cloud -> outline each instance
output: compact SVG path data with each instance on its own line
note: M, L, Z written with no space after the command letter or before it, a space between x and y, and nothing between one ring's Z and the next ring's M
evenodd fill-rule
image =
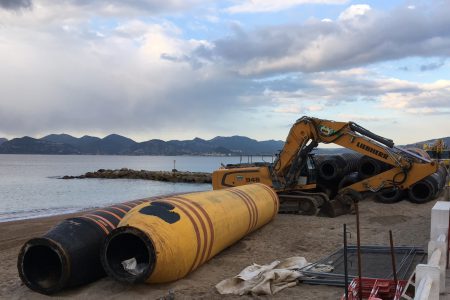
M408 91L386 91L386 93L380 96L381 106L384 108L402 110L412 114L450 114L450 80L439 80L431 83L415 83L415 89ZM404 82L404 84L412 85L413 83Z
M440 80L430 83L422 83L387 77L375 72L359 68L342 71L316 72L317 73L291 75L283 78L265 82L264 96L271 102L276 113L292 113L301 112L306 113L323 112L342 107L346 104L357 107L363 107L367 114L361 114L359 118L353 119L372 121L384 119L373 115L371 109L375 109L392 113L396 111L406 115L429 114L445 114L450 113L450 80Z
M287 9L296 6L306 4L344 4L349 0L241 0L240 3L227 8L226 11L230 13L252 13L271 12L275 12Z
M15 10L22 8L31 8L45 14L49 17L51 16L56 19L63 19L84 18L89 17L94 15L99 16L128 16L157 15L163 13L175 13L188 10L201 4L209 2L208 0L193 0L189 1L173 0L160 1L156 0L131 0L127 1L115 0L63 0L59 1L43 0L0 0L0 8Z
M425 71L435 70L440 68L445 65L445 60L440 60L442 61L421 65L420 67L420 71L424 72Z
M58 131L87 133L96 132L103 134L114 132L145 136L162 135L162 130L180 132L180 136L186 135L191 138L194 132L220 131L222 124L230 120L235 112L254 104L241 100L251 80L234 77L234 75L206 63L200 68L193 68L191 62L182 58L200 45L208 47L206 40L183 39L179 28L168 22L150 24L139 21L125 21L104 32L102 36L93 35L88 37L89 28L77 26L72 30L65 30L57 24L46 25L45 30L27 30L19 26L4 29L0 28L0 40L6 42L0 42L0 56L4 58L0 75L0 127L3 133L12 136L26 134L33 135ZM223 123L218 121L218 114Z
M6 9L9 10L15 10L25 8L29 8L33 5L32 4L31 0L0 0L0 8Z
M338 20L345 22L348 21L352 22L356 19L363 17L369 13L371 9L370 5L364 4L361 4L357 5L352 5L342 12L339 16Z
M213 41L214 46L209 49L198 49L198 55L210 60L221 61L232 70L244 76L263 76L279 74L287 72L315 72L331 70L347 69L384 61L394 60L409 57L446 57L450 56L450 9L450 1L439 1L435 2L423 2L414 9L401 6L386 12L376 10L367 5L350 5L333 23L312 19L302 23L267 26L252 30L234 25L233 34Z
M391 119L386 117L370 116L366 116L359 114L338 114L337 117L337 119L342 120L354 121L373 122L385 122L388 120L390 120Z

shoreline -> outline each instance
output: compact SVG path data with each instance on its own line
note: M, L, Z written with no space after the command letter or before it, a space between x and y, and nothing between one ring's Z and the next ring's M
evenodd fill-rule
M15 218L7 218L3 219L0 215L0 225L2 225L9 222L15 222L31 220L39 219L44 218L49 218L57 216L62 216L74 214L79 214L94 210L100 207L88 207L90 208L68 209L60 208L62 209L57 209L53 212L50 212L46 214L32 215L34 214L27 214L26 216L22 216ZM7 213L10 214L14 214L14 212L12 213ZM29 212L24 212L24 214L25 214ZM46 209L42 209L40 210L44 210ZM39 210L38 208L37 211Z

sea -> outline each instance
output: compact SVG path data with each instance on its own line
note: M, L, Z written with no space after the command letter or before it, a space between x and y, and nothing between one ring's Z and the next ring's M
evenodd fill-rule
M243 162L241 157L187 156L118 156L96 155L20 155L0 154L0 222L41 217L74 212L110 205L136 199L173 193L211 190L212 186L208 184L174 183L134 179L75 179L65 180L59 178L65 175L81 175L87 172L102 169L115 169L126 168L138 170L169 171L174 168L180 171L203 172L211 172L219 168L223 164L227 164Z

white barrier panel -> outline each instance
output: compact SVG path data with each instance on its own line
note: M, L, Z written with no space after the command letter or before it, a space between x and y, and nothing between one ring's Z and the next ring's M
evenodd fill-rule
M420 264L416 266L416 276L415 281L418 286L414 299L422 299L439 300L439 294L445 292L446 268L447 258L446 256L448 245L447 241L448 237L449 224L450 202L437 201L433 208L432 207L431 217L430 240L428 244L428 264Z
M445 234L441 234L436 241L430 241L428 244L428 253L433 253L429 258L428 264L438 266L440 269L440 285L439 289L440 293L445 292L446 282L446 267L447 259L446 255L447 251L447 237ZM441 254L439 259L436 263L431 261L432 258L439 249L440 254Z
M416 292L416 298L415 296L414 300L428 300L429 298L432 285L433 282L430 276L427 276L421 280Z
M426 264L420 264L416 266L416 280L419 284L419 287L415 294L414 300L419 299L439 300L440 271L438 266L433 266ZM422 285L422 289L420 288Z
M450 202L444 201L437 201L435 205L433 206L431 214L430 240L436 240L440 234L448 235L449 218L450 206Z

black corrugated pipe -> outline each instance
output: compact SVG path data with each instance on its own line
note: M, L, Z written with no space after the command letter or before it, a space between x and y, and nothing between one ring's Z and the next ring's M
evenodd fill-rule
M315 153L312 157L314 161L316 168L326 159L330 156L328 155L316 154Z
M404 193L405 191L400 189L393 188L391 189L382 190L376 194L376 201L382 203L387 203L387 204L399 202L404 197Z
M51 294L59 291L64 288L76 286L91 282L106 275L101 265L99 253L107 234L113 230L128 211L135 206L141 203L161 198L162 197L154 197L127 202L111 206L86 213L78 217L66 219L54 227L42 237L30 239L22 247L19 254L17 263L19 275L24 284L34 291L45 294Z
M432 175L429 176L417 182L411 186L410 187L408 191L408 196L410 201L414 203L425 203L433 199L433 198L437 192L434 181L432 178Z
M361 180L361 178L358 172L353 172L343 177L341 181L339 183L338 188L339 190L343 188L353 184Z
M318 168L318 172L319 176L325 180L333 180L340 179L347 174L351 172L356 171L358 166L358 162L361 157L361 155L354 153L343 153L345 154L335 155L329 156L319 163Z
M392 167L390 165L377 160L372 158L368 156L365 156L361 157L358 163L358 171L360 175L362 178L366 178L374 176L387 170Z

